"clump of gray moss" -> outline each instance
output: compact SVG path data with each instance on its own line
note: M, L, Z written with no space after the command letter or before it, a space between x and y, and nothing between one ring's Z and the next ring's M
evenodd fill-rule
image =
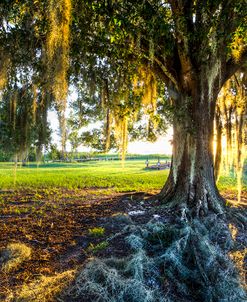
M79 301L83 297L87 297L87 301L102 302L165 302L186 301L190 302L203 301L211 302L215 301L234 302L246 301L246 294L240 280L238 273L228 255L233 246L233 241L226 222L213 214L203 219L193 219L189 222L178 218L172 225L151 220L148 224L131 227L131 233L126 239L126 243L132 250L131 255L123 259L112 258L103 260L93 259L77 274L74 284L69 288L67 294L73 300Z

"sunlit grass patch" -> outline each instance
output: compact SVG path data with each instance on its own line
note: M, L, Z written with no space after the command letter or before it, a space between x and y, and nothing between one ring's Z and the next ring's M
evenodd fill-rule
M94 227L96 228L89 229L88 232L90 236L95 237L100 237L104 235L105 233L105 229L102 227Z
M4 272L9 272L14 270L20 267L21 264L25 261L30 259L31 257L31 252L32 252L31 248L26 245L22 243L11 243L7 245L6 249L2 250L0 254L0 261L1 267Z
M55 198L64 193L60 190L64 188L74 190L88 188L94 189L97 194L97 189L104 190L109 193L114 192L141 191L151 192L160 190L163 186L169 174L169 170L149 170L145 169L145 160L127 160L123 166L120 161L105 161L78 163L52 163L40 165L38 169L35 165L18 168L16 172L16 176L15 189L33 189L38 190L42 189L45 194L49 196L54 195ZM14 185L13 170L13 164L0 163L0 187L3 189L13 189ZM220 191L237 192L237 182L235 178L228 176L221 176L218 183L218 187ZM42 200L43 198L38 191L34 197L35 200ZM243 178L243 191L247 189L246 178ZM154 160L150 160L150 165L157 162Z
M16 293L12 294L9 300L15 302L42 302L59 301L63 301L61 300L55 299L66 287L73 280L74 274L74 270L70 270L62 273L57 274L53 276L42 276L38 279L28 284L24 284Z
M42 165L38 168L33 166L18 168L16 172L16 176L15 189L22 189L31 188L47 190L47 193L52 194L56 188L79 189L83 188L108 189L112 191L119 191L123 192L128 191L133 191L156 190L160 189L168 175L168 170L156 171L151 171L145 170L145 161L136 160L134 161L126 161L124 168L120 161L108 161L71 164L62 163L58 164L52 164ZM0 163L0 187L4 189L13 188L14 184L13 171L13 167L4 163Z

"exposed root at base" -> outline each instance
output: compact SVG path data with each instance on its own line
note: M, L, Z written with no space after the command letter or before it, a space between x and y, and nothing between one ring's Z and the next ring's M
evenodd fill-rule
M119 260L114 258L102 260L97 259L89 262L83 270L78 274L73 285L66 294L72 299L83 301L83 297L87 297L87 301L102 302L166 302L185 301L189 302L204 301L220 301L237 302L244 301L247 297L237 271L227 254L233 248L234 242L228 227L224 220L219 219L218 215L212 214L200 220L195 218L189 223L180 218L173 225L151 221L143 226L136 226L133 232L126 238L134 253L128 258Z
M220 196L209 196L206 192L204 197L200 199L196 198L194 193L190 192L186 197L184 194L180 195L177 192L176 195L171 194L165 195L159 194L159 201L167 208L173 208L180 211L185 219L185 215L189 220L194 217L197 218L206 216L210 213L214 213L218 215L225 215L226 211L226 205L224 199Z

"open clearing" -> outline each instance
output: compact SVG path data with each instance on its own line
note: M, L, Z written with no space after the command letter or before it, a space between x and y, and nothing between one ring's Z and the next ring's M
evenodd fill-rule
M125 162L117 161L94 161L82 163L52 163L39 165L31 164L24 167L19 167L15 170L13 163L0 163L0 189L25 189L30 188L39 190L45 188L61 188L74 189L89 188L106 189L112 191L122 192L131 191L144 191L149 192L153 190L160 190L164 184L169 172L168 170L149 170L145 169L145 160L130 160ZM223 191L228 190L233 193L236 192L236 179L229 177L221 177L217 187ZM247 189L247 180L245 179L243 190ZM153 165L158 162L154 160L150 160L149 164Z

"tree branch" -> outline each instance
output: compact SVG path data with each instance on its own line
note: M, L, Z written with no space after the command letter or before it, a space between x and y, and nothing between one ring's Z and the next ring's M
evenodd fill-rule
M168 81L171 81L176 89L177 89L178 92L179 90L178 83L174 76L170 73L164 64L156 57L155 56L154 60L162 71L166 77Z
M225 75L222 80L222 85L236 72L245 64L247 65L247 47L246 47L239 61L237 62L235 61L233 57L232 57L228 60L226 64Z

